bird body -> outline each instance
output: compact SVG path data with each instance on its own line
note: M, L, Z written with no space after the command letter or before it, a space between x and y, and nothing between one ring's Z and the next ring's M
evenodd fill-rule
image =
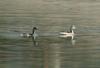
M60 32L60 37L67 37L65 38L70 37L73 39L75 34L74 32L75 26L73 24L70 28L70 32Z
M20 34L20 36L25 37L32 37L36 38L37 35L35 31L36 30L38 29L35 27L33 27L32 32L33 33L24 33Z

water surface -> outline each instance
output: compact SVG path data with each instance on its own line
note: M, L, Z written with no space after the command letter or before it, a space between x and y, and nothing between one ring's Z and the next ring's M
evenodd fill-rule
M94 0L95 1L89 0L27 0L29 1L21 0L12 0L6 1L8 0L2 0L4 1L0 1L0 68L100 68L100 44L99 39L100 41L100 22L99 18L100 14L100 1ZM74 41L70 41L72 40L69 38L60 38L59 36L59 32L69 30L70 25L72 25L73 23L76 27L75 33L76 35ZM31 33L32 27L34 26L38 27L38 31L36 32L40 35L39 36L36 40L32 40L32 38L26 38L20 37L20 34L24 32L29 33Z

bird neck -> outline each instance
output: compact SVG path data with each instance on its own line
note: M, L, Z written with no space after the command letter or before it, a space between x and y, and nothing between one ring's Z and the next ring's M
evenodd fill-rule
M36 33L35 32L35 30L33 28L32 34Z
M73 28L71 31L73 35L74 33Z
M70 32L74 34L73 25L70 27Z

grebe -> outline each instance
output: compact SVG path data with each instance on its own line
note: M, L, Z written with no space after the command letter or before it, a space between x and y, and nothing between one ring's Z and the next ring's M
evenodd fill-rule
M76 28L73 24L70 28L70 31L68 32L60 32L60 37L71 37L73 40L75 33L74 34L74 29L76 29Z
M36 29L37 31L37 27L33 27L32 32L33 33L24 33L20 34L20 36L25 37L34 37L34 39L37 35L35 32Z

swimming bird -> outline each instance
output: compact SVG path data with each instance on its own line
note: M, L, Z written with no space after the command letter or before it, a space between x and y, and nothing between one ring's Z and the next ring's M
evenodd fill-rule
M60 37L67 37L65 38L70 37L73 39L75 34L74 32L74 28L75 29L77 28L73 25L71 25L69 33L68 31L66 32L60 32Z
M37 30L37 27L33 27L32 32L33 33L24 33L20 34L20 36L25 37L34 37L34 38L38 35L34 32Z

